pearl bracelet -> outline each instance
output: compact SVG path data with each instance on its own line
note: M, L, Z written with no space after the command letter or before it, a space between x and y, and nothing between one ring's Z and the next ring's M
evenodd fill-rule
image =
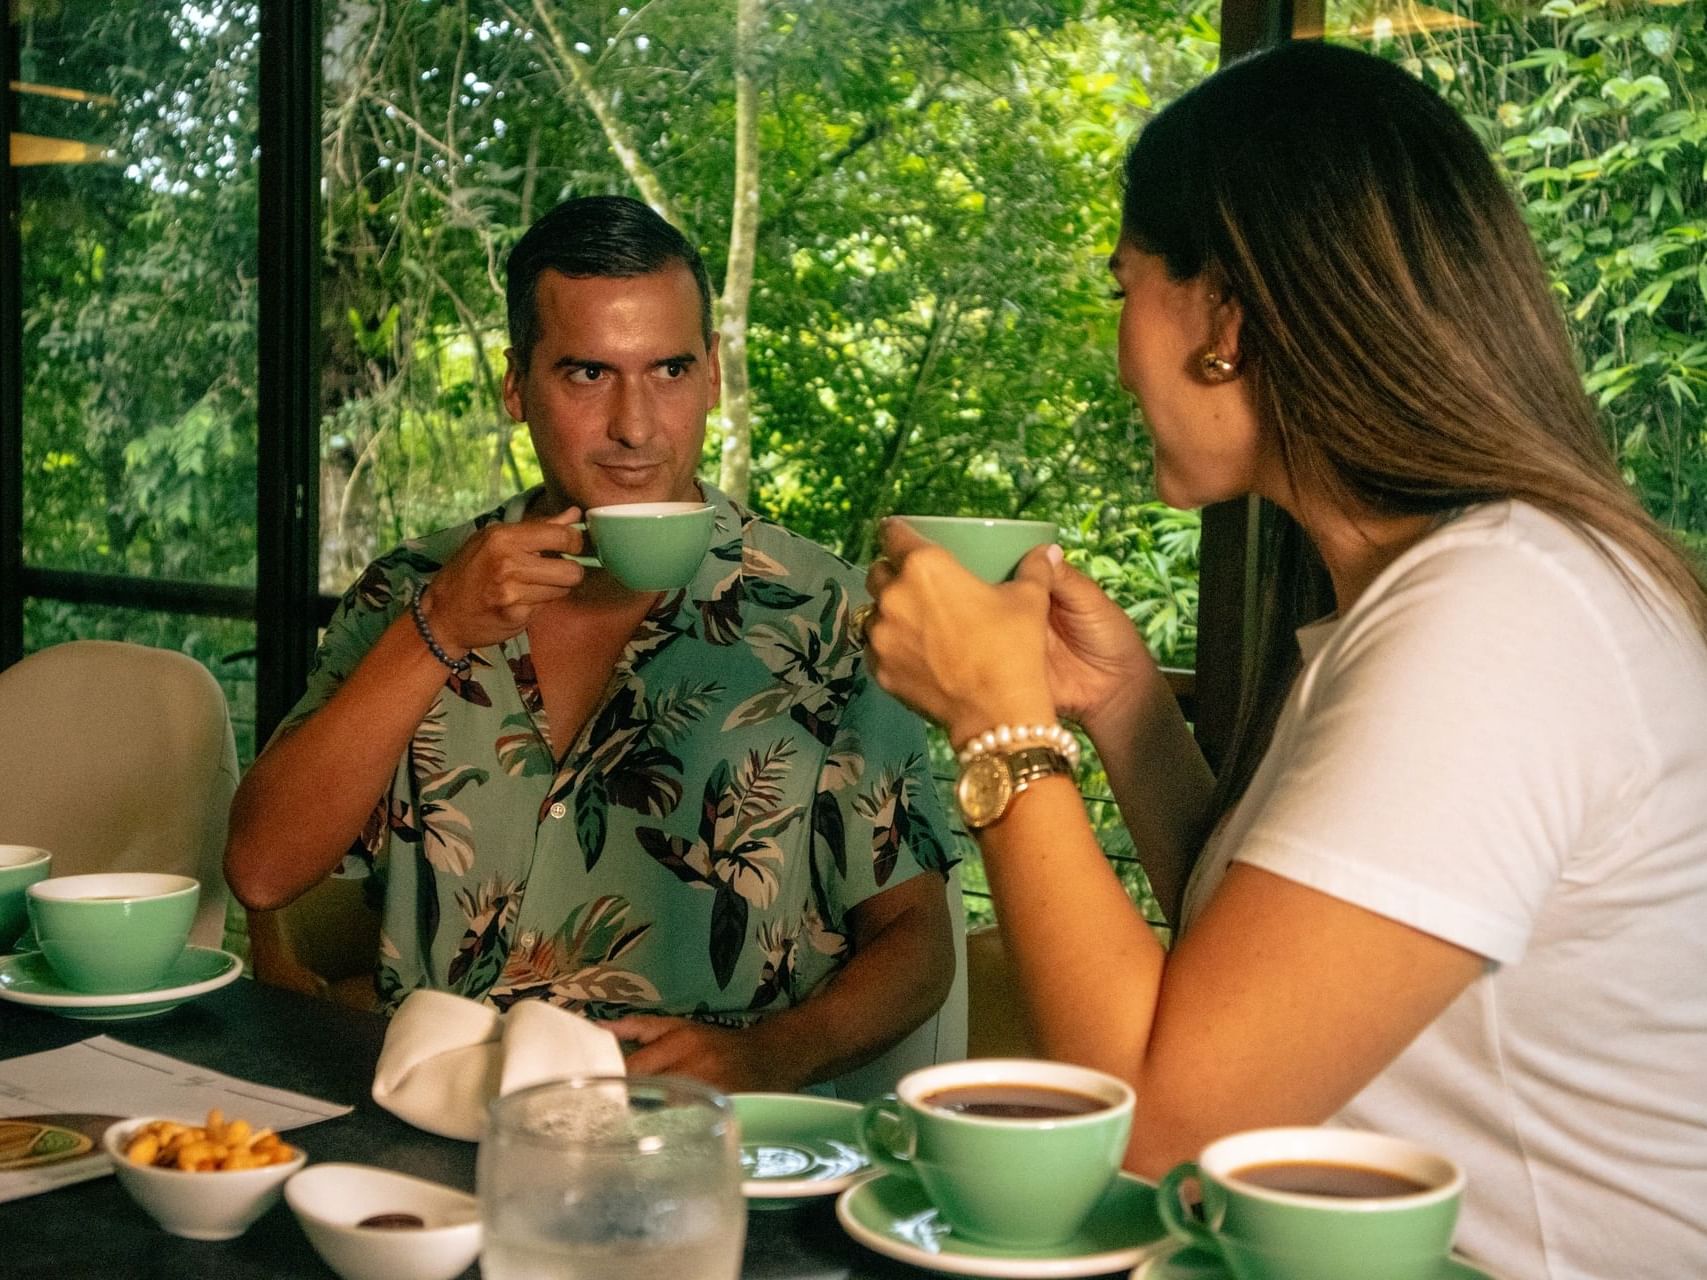
M998 751L1031 746L1049 746L1065 758L1070 767L1076 768L1081 754L1080 744L1071 731L1058 723L1044 724L1000 725L974 736L957 753L957 761L963 766L980 757Z

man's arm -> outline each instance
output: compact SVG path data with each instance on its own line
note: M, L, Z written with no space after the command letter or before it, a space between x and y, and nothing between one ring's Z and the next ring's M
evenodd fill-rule
M407 613L392 622L323 707L270 743L250 768L234 796L225 859L225 876L235 896L249 909L270 910L284 906L331 873L358 835L388 783L414 732L444 683L445 669L423 645Z
M634 1015L607 1024L620 1039L640 1042L626 1063L630 1072L686 1074L726 1091L790 1091L841 1075L874 1059L918 1027L942 1005L954 977L955 959L943 877L923 872L852 907L848 914L852 955L842 969L804 1002L739 1031L676 1018Z
M225 860L226 877L237 899L253 910L283 907L329 874L356 838L446 679L445 668L426 647L406 612L387 626L324 705L269 744L250 769L234 797ZM582 566L546 552L580 551L581 535L570 526L580 512L573 507L549 518L488 525L468 540L434 577L421 605L438 643L453 659L520 633L539 604L561 597L584 579Z

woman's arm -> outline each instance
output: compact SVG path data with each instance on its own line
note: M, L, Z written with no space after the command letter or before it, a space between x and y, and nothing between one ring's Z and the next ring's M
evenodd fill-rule
M1172 692L1130 620L1087 576L1060 564L1051 579L1045 652L1049 686L1059 714L1077 720L1091 739L1149 882L1168 920L1178 922L1187 874L1206 834L1214 779Z
M1318 1123L1330 1117L1376 1075L1479 974L1483 961L1471 952L1268 872L1234 864L1201 917L1170 952L1164 952L1127 897L1095 840L1072 782L1051 777L1022 794L1005 818L981 834L987 876L1035 1041L1044 1056L1103 1069L1130 1082L1139 1095L1127 1167L1155 1177L1221 1133L1265 1125Z
M943 724L956 746L991 725L1029 723L1059 716L1078 722L1091 738L1152 889L1170 920L1177 920L1186 875L1205 834L1214 779L1165 680L1130 619L1089 578L1064 564L1058 546L1034 550L1011 583L997 589L978 582L899 519L884 524L885 553L867 575L871 592L880 599L894 582L899 562L911 564L910 588L881 606L871 630L885 662L885 686ZM966 684L967 693L955 704L934 705L940 694L937 671L959 668L966 651L962 619L1002 618L984 656L989 662L988 680ZM1008 615L1014 593L1025 594L1038 625L1021 630Z
M1171 953L1164 951L1137 914L1097 844L1073 783L1059 776L1036 783L980 838L1006 944L1039 1048L1045 1055L1109 1070L1134 1084L1139 1099L1128 1163L1152 1175L1196 1151L1208 1137L1252 1125L1320 1122L1349 1101L1475 978L1484 962L1477 954L1279 876L1240 864L1230 870L1208 908ZM883 685L946 725L957 743L997 722L1030 723L1067 700L1051 697L1061 664L1050 646L1066 643L1054 611L1061 571L1034 553L1010 585L986 588L904 528L885 534L887 564L872 571L880 611L869 632L868 656ZM1168 775L1182 755L1165 746L1147 758L1140 745L1152 734L1178 746L1184 723L1170 720L1155 690L1079 704L1101 750L1106 739L1124 806L1136 815L1152 804L1166 812L1150 819L1153 846L1184 850L1207 797L1207 771Z

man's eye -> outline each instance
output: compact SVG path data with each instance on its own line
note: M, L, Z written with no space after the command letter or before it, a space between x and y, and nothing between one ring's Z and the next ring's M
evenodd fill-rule
M1126 291L1118 286L1111 289L1109 294L1110 300L1123 301L1126 297Z
M666 377L673 380L683 377L690 367L686 361L670 361L661 366L663 372Z
M605 375L605 370L597 366L579 366L572 369L569 375L570 381L580 384L586 384L598 381Z

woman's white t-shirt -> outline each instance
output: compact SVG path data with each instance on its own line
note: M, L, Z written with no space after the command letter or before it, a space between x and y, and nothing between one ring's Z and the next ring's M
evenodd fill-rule
M1251 787L1212 841L1187 892L1186 928L1235 858L1452 942L1487 958L1482 975L1335 1119L1336 1123L1408 1136L1458 1159L1469 1179L1457 1247L1512 1280L1675 1280L1707 1276L1707 647L1676 608L1633 586L1601 551L1563 522L1520 502L1477 506L1404 552L1341 617L1300 631L1305 664Z

